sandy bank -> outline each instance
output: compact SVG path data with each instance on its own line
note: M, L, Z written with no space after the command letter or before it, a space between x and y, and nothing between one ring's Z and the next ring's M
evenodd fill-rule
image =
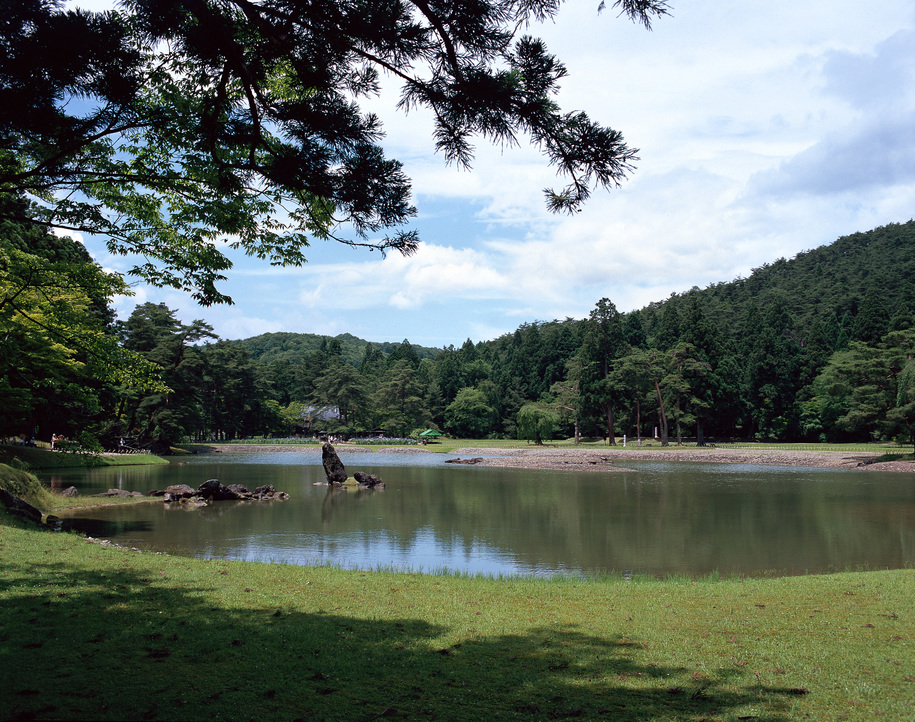
M537 448L533 447L524 449L466 448L456 450L453 455L464 457L498 457L482 459L481 465L515 468L606 472L625 469L626 460L682 461L816 467L821 468L850 469L860 468L871 470L915 473L915 461L899 461L867 463L881 455L869 452L806 451L750 449L691 448L687 449L667 448L640 449L636 448Z

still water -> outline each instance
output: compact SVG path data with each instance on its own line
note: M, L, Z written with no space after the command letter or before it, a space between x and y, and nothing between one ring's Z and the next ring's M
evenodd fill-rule
M451 570L492 575L619 572L703 575L714 571L758 576L866 568L901 568L915 565L915 474L691 463L623 462L633 470L606 474L518 470L448 465L440 454L341 453L349 473L360 470L378 474L388 485L384 491L327 489L318 453L289 453L201 456L180 465L76 470L43 475L55 487L75 486L85 495L113 487L144 492L182 482L195 488L209 478L254 488L269 483L292 497L286 502L222 502L192 510L156 503L76 511L66 522L73 528L128 546L206 557L311 565L328 563L347 568L390 568L429 572Z

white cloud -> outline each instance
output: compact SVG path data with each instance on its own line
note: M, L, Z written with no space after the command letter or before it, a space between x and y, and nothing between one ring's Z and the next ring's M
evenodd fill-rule
M346 331L374 339L421 337L443 344L495 337L528 320L584 316L603 295L624 311L666 298L670 293L748 275L753 267L835 240L838 236L912 218L915 198L915 12L909 0L743 0L739 3L693 0L673 4L673 17L658 20L652 33L607 13L596 15L596 3L565 3L555 23L533 29L570 69L558 99L565 110L584 109L592 118L621 131L642 157L623 189L596 193L581 214L548 216L541 189L563 184L532 147L501 149L479 141L472 173L460 171L433 154L432 119L428 111L396 112L397 89L370 104L385 122L387 155L402 160L412 180L425 244L413 258L349 252L326 243L309 250L310 263L302 269L277 269L239 257L226 290L237 300L236 310L200 309L185 300L186 318L204 316L224 335L279 329L334 334ZM106 265L121 269L124 260L106 259ZM178 299L158 290L150 299Z
M70 238L77 243L84 244L84 239L82 234L74 231L70 231L54 227L50 229L53 235L59 238Z
M309 284L300 290L298 298L301 303L311 306L331 305L336 308L361 309L389 305L399 309L417 308L428 301L454 296L480 298L503 296L507 279L494 269L485 254L475 250L446 247L424 242L416 254L409 257L393 254L381 261L346 264L328 264L315 269L303 269L304 282Z

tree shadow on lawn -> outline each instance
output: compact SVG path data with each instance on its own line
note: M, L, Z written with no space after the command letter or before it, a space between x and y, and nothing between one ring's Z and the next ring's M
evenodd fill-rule
M646 656L643 643L623 638L605 639L565 627L541 627L525 635L476 636L444 649L435 643L448 630L411 617L407 609L397 618L368 620L337 613L311 613L219 600L220 589L207 586L205 573L197 576L198 586L166 587L160 567L145 566L143 554L115 554L107 571L89 570L72 563L20 564L11 559L0 578L0 717L6 720L61 719L210 720L374 719L380 716L405 719L540 719L579 718L644 719L662 717L689 720L736 714L740 707L755 705L754 719L784 720L799 691L761 686L719 669L699 676L694 670L638 663L634 658ZM301 597L318 593L303 585Z

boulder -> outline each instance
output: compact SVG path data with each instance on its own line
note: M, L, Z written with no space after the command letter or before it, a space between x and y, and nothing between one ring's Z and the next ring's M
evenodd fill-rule
M377 488L381 489L385 488L385 484L378 476L359 471L354 473L354 477L361 488Z
M343 464L333 447L330 443L325 442L322 447L322 461L328 484L343 484L347 479L347 474Z
M265 485L257 487L252 497L253 499L260 500L285 500L289 498L289 494L285 492L279 492L271 485Z
M60 495L64 497L77 497L79 494L78 490L75 486L71 486L61 491Z
M178 484L176 485L170 485L165 489L165 493L169 494L173 498L188 498L195 495L197 492L193 488L186 484Z
M207 500L219 501L224 500L236 500L240 498L239 494L228 487L220 483L218 479L211 479L206 481L198 487L197 494Z
M0 488L0 501L7 509L11 513L22 517L39 525L41 525L42 514L38 509L16 496Z
M208 501L235 500L269 500L273 499L284 500L290 498L287 492L279 492L271 485L265 485L257 488L253 494L243 484L222 485L218 479L210 479L203 483L195 493Z
M95 497L140 497L144 495L140 492L110 488L107 492L91 495Z

